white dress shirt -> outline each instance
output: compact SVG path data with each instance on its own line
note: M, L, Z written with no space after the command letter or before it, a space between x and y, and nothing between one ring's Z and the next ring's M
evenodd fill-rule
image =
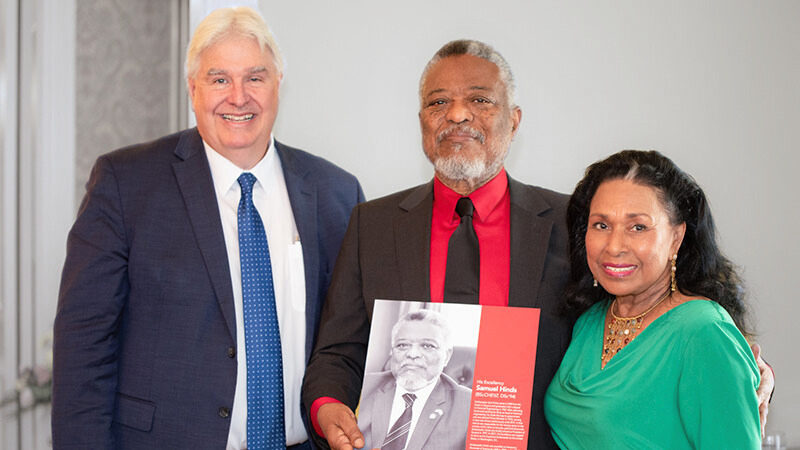
M269 247L282 350L285 419L287 446L307 441L307 435L300 415L300 392L305 366L306 307L305 281L302 248L291 207L280 161L271 136L268 150L260 162L249 171L258 179L253 188L253 201L264 225ZM247 377L243 306L238 238L238 205L242 193L237 179L244 171L214 150L204 141L216 193L226 246L233 290L236 323L237 375L227 450L246 449L247 399Z

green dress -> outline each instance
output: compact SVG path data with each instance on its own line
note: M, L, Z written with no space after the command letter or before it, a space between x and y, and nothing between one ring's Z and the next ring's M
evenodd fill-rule
M581 316L574 327L572 341L546 394L544 408L554 439L562 449L681 449L702 448L725 449L760 449L760 426L756 390L760 382L760 375L750 347L725 310L714 301L693 300L677 306L656 319L602 368L600 357L604 334L605 317L609 302L597 303Z

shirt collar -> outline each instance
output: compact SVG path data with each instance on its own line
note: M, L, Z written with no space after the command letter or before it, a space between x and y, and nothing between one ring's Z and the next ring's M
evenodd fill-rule
M479 221L486 222L490 214L496 209L504 195L508 187L508 179L505 170L501 170L497 175L488 182L467 196L472 200ZM462 196L445 185L438 178L434 177L434 209L438 210L442 217L448 217L455 222L459 222L460 218L456 215L455 210L456 203Z
M251 169L247 171L242 169L216 151L203 139L203 143L209 164L216 193L218 197L222 197L228 193L234 185L239 189L238 180L239 176L244 172L250 172L256 177L257 181L263 187L268 177L270 172L279 161L275 150L274 138L270 136L269 144L264 157Z

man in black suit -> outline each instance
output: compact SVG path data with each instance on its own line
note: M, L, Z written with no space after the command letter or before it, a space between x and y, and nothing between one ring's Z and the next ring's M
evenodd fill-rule
M543 397L570 341L572 322L556 313L569 272L565 212L568 196L538 187L525 185L508 177L502 164L520 123L521 111L514 103L514 83L510 68L502 56L485 43L461 39L444 45L427 64L420 81L420 120L425 154L435 167L435 178L429 183L357 206L353 212L337 262L322 319L318 340L304 379L303 400L315 430L310 434L317 444L338 449L360 448L365 443L352 412L359 400L374 299L464 302L541 309L528 444L529 449L556 448L543 413ZM759 392L764 427L767 402L775 383L770 369L758 358L763 380Z
M324 447L323 434L332 448L361 447L364 443L352 413L359 400L374 299L447 301L451 298L446 279L453 269L470 262L449 258L449 240L462 221L456 213L457 204L466 196L474 206L471 220L479 245L479 289L465 301L483 304L542 308L541 312L529 448L555 447L542 412L543 396L568 344L572 323L558 316L555 311L568 273L566 225L564 219L567 196L518 182L507 176L502 164L521 120L521 110L514 103L514 81L506 61L488 45L474 41L452 41L439 50L424 70L420 85L420 118L424 151L435 167L435 179L427 184L355 207L335 269L317 343L304 380L303 399L316 429L315 442Z
M214 11L197 27L187 54L187 82L198 127L101 156L94 167L78 217L70 233L55 326L52 426L54 449L178 449L311 448L301 416L300 388L331 274L352 207L364 197L356 178L325 160L277 142L272 136L283 66L278 48L261 16L250 8L231 8Z

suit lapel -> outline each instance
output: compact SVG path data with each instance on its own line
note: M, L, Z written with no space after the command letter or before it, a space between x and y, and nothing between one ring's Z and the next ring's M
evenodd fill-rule
M376 446L382 445L388 433L388 429L393 425L389 423L395 392L395 382L392 376L389 381L379 388L379 394L374 398L372 425L371 425L373 441L371 442Z
M226 246L212 177L200 135L195 129L183 134L174 152L182 161L173 163L173 169L206 267L216 296L233 341L236 342L236 333L233 294Z
M399 208L406 212L398 217L394 223L395 248L397 253L402 295L404 300L430 301L430 244L433 198L433 181L412 190L410 194L399 204Z
M418 450L423 449L433 430L444 415L450 412L446 407L447 400L447 392L440 377L436 386L431 393L420 414L412 434L407 442L406 450Z
M275 147L281 162L285 182L295 222L302 246L306 293L306 339L305 346L307 363L311 353L315 334L313 331L317 325L316 320L320 313L321 304L318 300L319 286L319 239L317 225L317 187L307 168L297 163L291 150L275 140Z
M511 204L510 243L511 248L510 271L509 306L530 307L538 306L538 295L553 226L553 221L538 216L550 209L550 205L531 187L523 184L509 177L510 200ZM397 251L402 293L403 299L430 301L430 240L433 200L433 181L413 190L398 206L406 213L399 216L394 223L395 246Z
M509 177L509 182L511 209L510 240L511 249L510 270L509 306L526 307L535 307L539 306L538 296L553 225L552 221L538 216L550 208L549 204L532 188L514 180Z

